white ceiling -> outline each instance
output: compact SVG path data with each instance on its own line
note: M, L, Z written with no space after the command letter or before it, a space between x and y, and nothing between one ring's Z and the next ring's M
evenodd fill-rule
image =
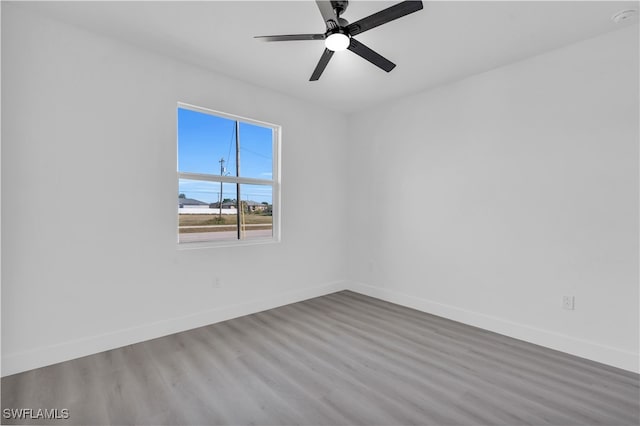
M425 1L423 10L371 30L355 37L398 65L389 75L349 51L336 53L318 82L308 82L309 78L324 48L323 41L306 41L267 43L253 39L254 35L309 33L324 33L324 23L314 1L209 1L187 2L146 1L142 2L26 2L19 6L63 21L251 83L346 112L356 111L384 101L431 88L629 25L637 25L637 19L623 24L614 24L610 18L615 12L625 9L638 9L638 2L604 1ZM343 16L351 23L398 2L392 1L352 1Z

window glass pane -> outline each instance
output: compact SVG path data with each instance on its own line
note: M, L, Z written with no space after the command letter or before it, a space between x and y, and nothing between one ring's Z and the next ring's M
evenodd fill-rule
M241 235L243 240L252 239L269 238L273 236L272 186L268 185L255 185L241 184L240 197L242 201L241 218Z
M266 124L249 124L255 122L223 114L186 106L179 106L177 111L178 125L178 175L179 183L178 206L178 240L182 243L205 241L230 241L273 238L273 185L274 173L273 164L277 147L277 127ZM214 182L222 176L225 182ZM189 174L199 174L204 176L195 176Z
M183 243L187 242L206 241L237 240L237 233L236 184L180 179L179 184L178 207L178 222L179 242ZM219 207L222 199L222 208Z
M235 121L228 119L182 108L178 108L178 172L203 173L215 175L227 174L232 176L236 175Z
M240 122L240 176L261 179L265 179L269 180L273 179L272 171L273 147L273 131L271 128Z

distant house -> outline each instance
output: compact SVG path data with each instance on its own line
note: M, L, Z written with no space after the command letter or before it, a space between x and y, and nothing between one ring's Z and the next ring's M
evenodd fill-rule
M231 209L236 207L236 203L234 199L229 201L224 201L222 204L222 209ZM212 208L218 209L220 204L219 202L209 203L209 207Z
M268 206L261 203L254 202L249 200L242 203L246 206L246 207L249 212L261 212L265 211L268 207Z
M186 206L190 207L201 206L208 206L208 203L203 202L195 199L185 198L180 198L179 196L178 201L178 206L179 208L183 208Z
M255 212L261 212L267 210L269 206L249 200L247 201L242 201L242 204L246 211L254 213ZM222 203L222 209L236 209L236 200L227 200ZM220 204L219 202L209 203L210 208L218 209Z

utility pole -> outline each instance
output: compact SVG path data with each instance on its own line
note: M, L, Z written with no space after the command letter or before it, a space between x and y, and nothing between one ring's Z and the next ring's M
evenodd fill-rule
M219 221L222 222L222 210L223 190L223 183L221 180L220 185L219 208ZM223 176L225 169L224 170L224 165L225 161L223 157L219 160L220 166L220 175Z
M239 241L242 237L241 230L241 211L242 207L241 198L240 183L237 183L237 237ZM239 137L240 125L239 121L236 121L236 172L237 170L236 176L240 178L240 141Z

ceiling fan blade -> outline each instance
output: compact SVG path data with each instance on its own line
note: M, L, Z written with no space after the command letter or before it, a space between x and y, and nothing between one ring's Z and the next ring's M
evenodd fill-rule
M338 19L335 13L335 11L330 1L320 0L316 0L316 3L319 9L328 30L329 29L338 28Z
M325 49L309 81L317 81L320 77L327 65L333 54L335 52L326 48Z
M325 34L292 34L290 35L281 35L259 36L255 36L254 38L262 40L267 42L282 41L295 41L318 40L325 40Z
M391 21L423 9L422 1L404 1L395 5L350 24L347 27L348 32L353 36L361 33Z
M387 72L390 72L396 65L358 41L351 37L350 44L348 49L370 62L375 65Z

